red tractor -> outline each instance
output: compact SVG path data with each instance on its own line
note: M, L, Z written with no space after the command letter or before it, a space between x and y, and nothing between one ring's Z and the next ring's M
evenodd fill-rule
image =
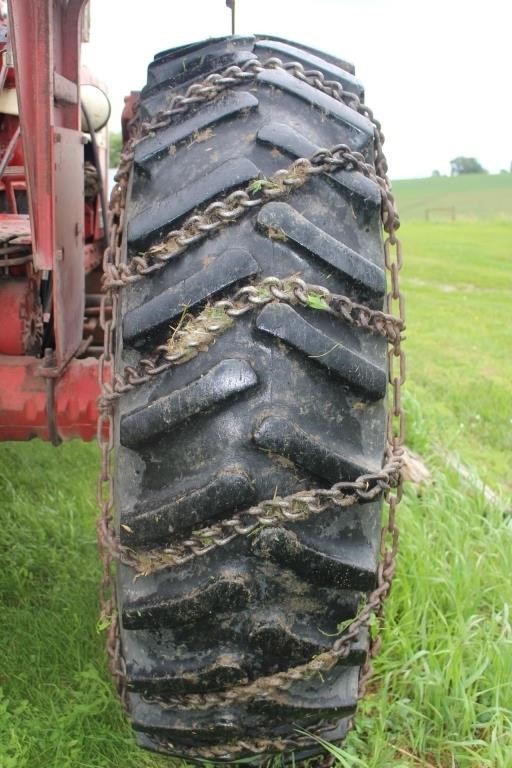
M301 759L319 752L319 740L342 741L364 689L375 648L375 620L391 587L397 543L395 508L400 496L400 471L404 424L399 391L405 375L398 221L387 177L380 126L364 103L363 87L350 64L306 46L263 35L215 38L159 53L149 67L146 88L126 100L123 122L124 147L106 225L106 125L109 115L108 98L79 63L85 0L10 0L1 17L0 122L0 435L4 440L98 438L101 445L99 538L104 558L103 607L111 669L141 746L166 754L225 763L244 758L259 762L280 751Z

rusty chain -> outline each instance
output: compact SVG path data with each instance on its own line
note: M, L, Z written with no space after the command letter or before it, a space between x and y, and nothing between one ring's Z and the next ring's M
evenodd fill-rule
M106 646L110 671L116 683L117 691L124 706L127 706L126 678L124 660L121 652L119 622L115 597L115 579L113 571L114 555L105 543L110 535L112 525L114 489L111 467L114 445L114 415L112 407L103 407L100 402L98 409L97 438L101 453L101 463L97 481L97 497L100 513L97 523L97 532L102 564L102 577L100 585L100 595L102 607L99 626L107 632ZM115 289L104 287L100 308L100 325L103 330L104 338L103 350L98 361L98 378L101 394L109 386L109 377L113 377L114 363L113 350L118 304L118 293ZM127 177L119 177L111 198L109 217L109 243L103 255L103 270L105 274L111 264L117 264L121 262L125 208Z
M276 497L271 500L266 500L228 519L192 532L188 538L159 550L148 550L141 554L135 554L110 534L106 541L112 555L125 565L132 567L143 576L157 571L182 565L207 554L215 549L226 545L239 536L248 536L261 527L279 526L289 522L298 522L322 513L332 505L341 508L374 500L384 491L398 483L400 466L396 459L393 459L378 472L362 475L352 482L340 482L327 489L314 489L309 491L296 493L286 497ZM128 538L132 530L127 526L123 526Z
M391 199L387 196L387 188L381 184L372 165L366 162L363 154L351 150L347 145L339 144L330 149L320 149L311 159L299 158L287 168L278 171L269 178L258 179L247 185L245 189L239 189L208 205L201 213L190 216L178 230L172 230L161 243L150 248L146 253L133 256L128 264L109 264L104 285L108 288L119 288L142 279L147 275L161 269L171 260L182 254L188 247L199 242L220 229L241 218L245 213L270 201L284 197L292 190L303 186L311 176L343 169L359 172L377 183L381 192L383 219L395 227L398 222Z
M236 745L231 744L225 745L211 745L203 750L198 748L179 745L179 748L170 741L159 738L158 742L162 748L176 751L183 755L192 759L205 754L212 760L218 759L233 760L245 752L250 752L254 755L264 755L269 753L269 744L274 752L282 752L292 749L298 749L311 745L311 737L285 738L277 737L270 742L268 739L261 738L245 739L237 741ZM308 728L308 733L322 735L324 731L332 730L332 723L322 722ZM328 768L334 763L328 760L319 764Z
M283 62L279 57L271 57L263 63L256 56L240 66L232 64L221 73L213 73L200 83L195 83L188 87L184 94L172 94L169 105L166 109L162 110L149 122L141 123L139 136L134 139L136 144L155 131L167 127L172 121L173 117L186 113L190 108L212 100L224 90L255 79L259 73L267 69L283 70L288 73L337 100L342 102L370 120L375 129L375 164L379 176L390 186L387 177L387 163L383 150L384 137L379 123L368 106L361 102L358 95L344 89L339 82L326 80L324 74L317 70L306 70L300 62Z
M141 358L136 366L126 366L123 371L115 374L111 383L104 381L100 404L104 408L128 392L177 365L187 362L212 344L218 336L230 327L235 320L255 308L261 307L271 302L299 304L305 307L313 306L319 311L325 311L353 326L362 328L376 335L382 336L393 342L402 332L404 327L402 321L387 313L356 303L348 297L333 293L323 286L308 284L296 276L282 279L271 276L256 284L250 284L239 289L231 299L223 299L207 305L197 316L189 316L185 309L179 325L174 331L167 344L158 346L153 357ZM111 290L115 290L116 285L109 283Z
M297 301L307 306L308 290L324 299L329 310L346 321L385 336L389 342L388 367L392 396L387 425L387 448L384 468L378 473L359 478L353 483L339 483L328 490L316 490L262 503L241 515L197 532L196 536L168 549L166 567L185 562L254 529L250 526L275 524L307 514L317 514L333 503L343 506L384 494L388 517L382 531L376 587L356 617L329 650L305 664L221 693L183 695L160 706L201 708L230 701L238 702L286 688L307 676L327 671L349 654L351 646L363 628L371 632L370 652L360 674L358 698L363 697L371 671L371 660L378 651L379 639L372 621L381 618L384 601L391 588L398 545L396 509L402 494L400 474L406 421L401 401L401 387L405 380L405 356L402 348L405 308L398 277L402 266L402 249L395 232L400 226L388 177L381 129L370 109L338 83L326 80L321 72L305 70L298 62L285 63L274 57L263 64L254 58L240 67L231 67L189 87L185 93L173 95L169 106L148 123L139 124L124 150L111 199L109 244L103 257L104 287L99 321L104 333L104 349L98 367L101 392L97 432L101 453L101 468L98 480L98 501L101 513L98 523L98 536L103 561L101 626L107 627L109 666L122 701L127 707L126 674L120 645L119 622L115 605L114 562L134 557L119 542L112 530L113 496L112 456L114 445L114 405L119 396L188 358L192 350L201 349L201 342L176 357L172 345L158 351L155 359L139 361L139 370L127 366L121 374L114 371L113 344L120 288L164 266L169 260L253 208L303 185L311 176L340 169L358 171L378 184L382 198L381 215L386 238L384 243L385 265L391 279L384 312L375 312L344 297L335 296L320 286L308 286L297 278L281 281L269 277L265 286L269 295L261 296L261 286L247 286L232 299L215 303L229 320L267 301ZM243 190L237 190L186 221L180 229L169 233L163 243L124 264L122 258L125 205L135 146L153 132L169 125L173 117L213 98L223 91L255 77L264 69L281 69L343 102L368 118L374 125L375 168L344 144L318 152L310 159L299 158L290 167ZM244 750L257 754L272 751L281 751L302 745L302 738L273 740L259 739L195 750L180 748L180 752L205 757L235 756ZM221 330L212 322L203 329L210 334Z

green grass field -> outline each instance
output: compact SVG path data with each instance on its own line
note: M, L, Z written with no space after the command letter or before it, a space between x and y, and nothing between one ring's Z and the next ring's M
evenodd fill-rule
M409 487L399 513L402 538L396 581L388 605L384 644L370 693L359 711L356 728L338 754L339 764L351 768L512 768L512 588L510 568L512 549L512 521L510 517L512 425L511 299L512 214L510 177L490 176L461 179L431 179L397 183L396 190L401 204L406 262L402 279L408 302L408 444L425 458L434 478L419 494ZM105 669L102 634L97 631L97 585L99 574L94 531L96 446L73 443L57 448L36 442L0 445L0 475L2 572L0 576L0 768L130 768L170 764L137 749L113 693ZM437 199L436 183L461 213L457 222L421 221L426 201ZM484 480L499 498L487 503L478 480ZM469 480L450 468L455 460L464 462Z
M422 179L401 180L394 183L394 190L399 202L402 221L425 220L427 209L454 208L456 220L469 221L477 221L487 220L494 221L512 219L512 174L505 173L498 175L476 174L451 177L434 177ZM439 222L449 220L451 213L440 211L431 211L431 220Z

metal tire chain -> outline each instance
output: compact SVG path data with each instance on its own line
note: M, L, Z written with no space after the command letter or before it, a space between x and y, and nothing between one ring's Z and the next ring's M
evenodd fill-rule
M205 759L226 759L233 760L237 758L237 754L248 750L255 755L264 755L269 753L269 746L273 752L284 752L292 748L299 748L311 745L311 738L307 737L288 738L284 739L279 737L272 740L257 738L239 740L236 745L213 745L200 750L180 745L178 749L173 743L160 738L158 742L161 747L171 750L179 751L180 753L193 759L201 755ZM323 721L307 728L309 733L319 734L332 728L332 724ZM332 762L328 761L324 764L331 766Z
M165 249L165 244L150 249L147 254L133 258L129 265L120 265L107 276L106 286L111 282L121 287L126 283L138 280L144 276L163 267L172 258L181 254L188 246L205 238L212 232L232 221L237 220L247 210L284 195L288 188L301 186L309 175L342 168L358 171L378 184L381 192L384 224L393 218L393 225L397 230L399 223L387 174L387 163L382 147L384 139L379 122L374 119L372 111L362 103L357 95L346 91L338 82L326 80L321 72L314 70L306 71L299 62L284 63L276 56L263 63L256 58L250 60L242 66L230 66L222 73L214 73L201 82L192 84L184 94L177 94L173 97L169 108L158 113L151 122L141 123L123 155L121 167L118 174L129 172L133 158L133 151L136 145L154 131L169 126L175 115L183 115L192 107L209 101L228 88L253 79L264 69L282 69L351 107L369 119L374 124L375 164L377 173L360 152L352 152L347 145L339 145L331 150L321 150L308 160L302 158L291 165L287 171L280 171L270 180L264 180L263 193L260 197L251 196L250 189L234 191L221 202L217 201L206 208L202 215L190 217L180 229L169 233L165 242L175 239L174 248L163 254L157 252ZM148 257L152 257L152 263L148 263Z
M114 411L112 407L104 407L98 399L97 439L101 453L100 471L97 478L97 499L100 510L100 514L97 521L97 535L103 569L100 585L101 612L99 624L107 629L106 646L109 669L115 681L117 691L123 706L127 709L126 671L121 649L119 622L115 599L116 588L113 567L114 557L111 551L105 544L110 534L112 519L114 491L111 464L114 445ZM107 367L111 376L114 368L113 343L118 303L118 291L103 286L103 292L101 300L99 320L104 336L103 350L98 359L98 378L101 394L108 385ZM111 195L109 218L109 243L103 254L103 269L104 275L111 264L121 264L127 178L116 178L117 183Z
M226 329L219 320L208 320L201 316L213 310L221 310L231 321L256 308L271 302L281 302L309 307L312 296L325 303L318 311L325 311L351 325L384 337L392 344L403 331L405 326L401 320L387 313L354 302L348 297L332 293L324 286L308 284L296 276L281 279L271 276L255 284L251 283L239 289L231 299L223 299L210 304L197 316L188 316L184 307L185 326L176 328L167 344L156 347L156 353L151 357L142 358L136 366L126 366L121 374L116 374L112 384L105 384L101 397L101 405L106 406L141 384L148 383L154 375L158 375L172 367L186 362L199 351L203 351ZM182 347L175 351L174 346ZM175 343L175 338L182 344Z
M255 189L254 182L208 205L203 212L190 216L179 230L170 231L163 243L151 247L146 253L133 256L129 264L108 264L104 288L121 288L163 268L169 261L182 254L189 246L205 239L214 232L241 218L246 212L262 205L268 201L285 197L292 189L301 187L312 176L340 169L359 172L377 183L381 193L383 222L391 221L391 225L396 229L399 222L394 210L394 201L387 188L372 166L365 162L364 156L343 144L339 144L330 149L320 149L311 159L299 158L286 169L279 170L269 178L256 180L259 190Z
M388 464L378 473L364 475L351 482L336 483L329 490L319 489L264 501L231 518L193 532L191 537L163 550L150 550L140 556L133 556L129 547L124 547L110 531L105 531L105 542L114 558L145 575L166 568L182 565L219 547L227 544L239 535L249 535L259 526L275 525L281 522L303 520L311 515L322 513L330 503L342 507L374 499L385 489L396 482L399 467L396 461ZM252 284L239 289L232 299L224 299L215 302L204 311L219 309L232 321L253 309L274 302L299 303L307 307L311 296L321 297L329 313L356 326L385 337L392 344L403 329L403 323L389 314L357 304L347 297L333 294L323 286L307 284L299 278L293 276L288 278L267 277L257 285ZM126 367L123 373L115 376L113 386L106 385L101 401L106 408L127 392L150 381L152 377L183 363L208 348L218 335L228 329L219 322L201 323L199 329L195 328L202 314L187 321L186 314L184 328L176 328L168 345L159 346L156 357L143 359L138 368ZM175 336L184 342L176 353L171 350ZM254 518L251 522L243 522L247 517ZM129 526L124 529L131 534Z
M144 555L134 556L129 548L121 546L118 540L109 532L105 537L105 544L108 548L112 557L127 566L134 568L141 575L148 575L157 571L182 565L207 554L215 549L226 545L239 536L248 536L259 527L275 526L288 522L297 522L322 513L331 505L342 508L376 499L389 488L397 486L400 467L395 459L389 463L378 473L364 475L351 482L340 482L328 489L318 489L308 492L299 492L284 498L280 497L262 502L226 520L193 532L190 538L162 550L148 550ZM245 517L251 520L244 523Z
M179 230L170 231L163 243L152 247L144 254L133 256L129 264L109 264L105 277L105 288L121 288L163 268L169 261L182 254L189 246L205 239L214 232L241 218L246 212L262 205L268 201L285 197L292 189L301 187L312 176L340 169L358 171L378 184L381 195L382 221L396 230L399 223L394 207L394 201L385 184L361 153L351 150L347 145L339 144L330 149L319 149L311 159L301 158L294 161L288 168L279 170L269 178L256 180L258 191L253 182L244 189L239 189L208 205L203 212L189 216Z
M299 63L284 64L272 59L262 65L257 60L248 62L241 68L232 66L222 74L210 76L203 83L191 85L184 96L174 96L170 109L150 123L141 125L138 135L130 139L122 157L111 199L110 223L110 241L104 255L103 264L105 280L99 321L104 332L104 350L99 360L98 373L101 390L107 397L114 390L106 378L106 364L113 364L113 334L115 327L119 286L143 276L143 265L137 264L137 274L127 275L121 266L125 203L135 144L151 131L169 125L174 114L183 114L193 105L209 100L226 88L248 79L245 70L251 65L260 69L281 67L337 99L348 101L349 105L374 123L375 170L364 162L364 157L345 146L334 147L335 152L344 153L346 170L358 170L379 184L382 197L382 224L387 236L384 245L386 268L390 275L391 288L386 297L386 310L390 315L397 306L400 325L405 329L405 306L399 283L399 273L402 267L402 249L396 234L399 223L387 174L387 163L382 147L384 140L379 123L374 118L372 113L355 94L344 92L340 84L324 80L322 73L315 73L314 82L310 82L311 72L306 73ZM96 488L101 513L98 523L98 538L103 560L103 575L101 583L102 616L108 626L107 649L110 670L116 680L117 689L123 704L127 708L125 665L121 653L118 616L114 606L115 582L112 566L114 558L109 546L113 501L113 480L110 470L114 439L113 403L100 398L97 435L101 451L101 467ZM402 496L401 478L399 473L396 486L384 489L389 515L381 534L380 561L377 573L377 585L361 612L334 644L328 655L335 657L330 667L347 653L361 626L369 626L373 616L381 618L384 601L390 590L394 573L399 534L396 522L396 508ZM401 387L405 380L405 356L401 346L402 336L399 332L388 350L389 378L393 394L392 407L388 414L386 464L396 461L401 467L405 430L405 417L401 402ZM245 750L258 754L268 751L283 751L297 744L297 740L286 739L279 742L266 740L239 743L235 753ZM358 699L363 696L372 671L371 660L378 651L380 638L371 634L369 655L360 672ZM343 163L334 161L334 153L324 149L309 161L295 161L312 164L316 158L318 164L311 172L321 173ZM264 680L272 685L272 678L286 675L293 678L302 668L298 667ZM209 750L212 757L219 755L219 749L233 756L233 745ZM179 747L184 754L206 756L209 749L189 750ZM318 657L307 665L307 673L314 672ZM218 694L208 694L209 703L218 702ZM238 77L226 82L235 69ZM211 87L212 78L217 79L216 88ZM394 364L398 357L398 373ZM319 159L326 161L321 168ZM207 92L200 93L203 85ZM111 315L107 320L107 307Z

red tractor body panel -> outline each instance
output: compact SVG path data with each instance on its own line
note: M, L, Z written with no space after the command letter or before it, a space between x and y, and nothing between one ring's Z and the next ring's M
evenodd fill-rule
M87 350L99 352L99 298L101 277L98 271L103 247L104 223L101 216L100 193L87 200L84 193L84 147L87 142L81 127L80 72L81 15L87 0L8 0L8 28L4 17L1 29L5 30L0 76L0 89L16 87L19 114L0 114L0 439L27 439L34 436L55 439L55 435L90 439L96 434L97 360L94 356L80 360L74 358ZM90 273L88 288L92 293L86 297L86 275Z
M97 409L96 404L99 391L97 372L97 360L91 357L81 360L73 359L57 379L45 378L41 360L25 356L0 356L0 372L2 383L0 394L0 440L25 440L37 437L44 440L55 440L56 436L51 430L55 428L60 439L80 438L84 440L93 440L96 436ZM49 419L48 404L51 396L53 413Z

